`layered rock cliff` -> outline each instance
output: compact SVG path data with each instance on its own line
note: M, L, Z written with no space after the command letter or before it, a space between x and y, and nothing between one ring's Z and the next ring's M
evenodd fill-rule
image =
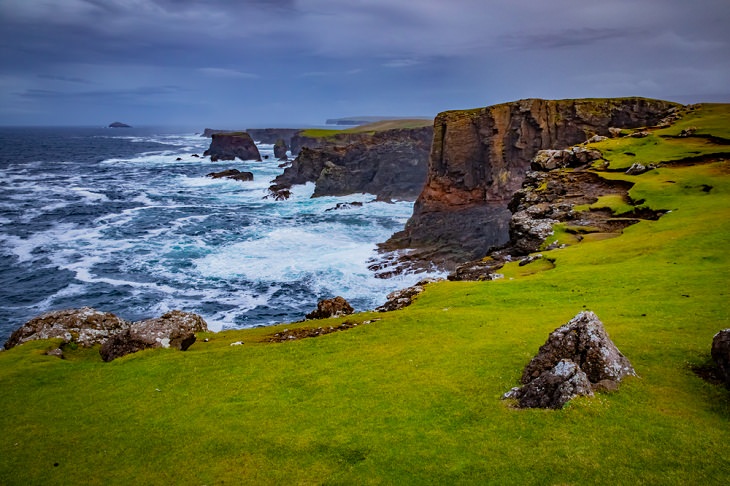
M290 128L250 128L245 131L250 134L253 139L261 143L272 144L276 143L279 140L283 140L288 146L293 137L302 131L302 129Z
M512 196L521 186L532 159L540 150L565 148L585 141L593 135L609 135L609 128L631 128L654 125L680 106L670 102L640 98L614 99L542 100L529 99L465 111L450 111L439 114L434 121L434 137L429 163L427 181L415 204L414 211L405 228L380 247L386 251L410 249L409 258L428 261L451 270L457 263L483 257L490 249L508 243L511 214L507 206Z
M227 132L223 133L213 133L210 148L204 152L204 156L210 156L211 161L224 160L233 160L236 158L243 160L255 160L260 161L261 157L259 151L250 135L245 132Z
M387 130L370 134L358 134L354 142L344 145L324 145L319 148L303 147L291 166L275 179L270 189L277 198L283 198L286 191L293 185L315 182L314 197L331 195L339 196L362 192L374 194L380 199L387 200L393 199L414 200L420 192L426 179L427 165L433 133L431 126L413 129L401 129Z

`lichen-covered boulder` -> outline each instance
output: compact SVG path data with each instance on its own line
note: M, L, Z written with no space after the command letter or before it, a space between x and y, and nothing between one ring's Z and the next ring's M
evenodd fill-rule
M177 310L173 310L158 318L150 319L132 323L127 330L112 337L103 344L100 350L103 361L110 361L119 357L145 349L152 348L171 348L186 351L196 340L195 333L208 331L207 323L199 315Z
M727 386L730 387L730 329L723 329L714 336L711 351L711 355L718 368L720 377L724 380Z
M60 338L67 342L73 342L81 346L88 347L102 343L110 337L122 332L129 324L114 314L99 311L89 307L60 310L45 313L30 320L13 333L4 346L8 349L28 341L47 339Z
M326 299L318 302L317 309L306 315L306 319L322 319L332 317L337 317L354 313L354 309L342 296L338 296L332 299Z
M591 395L594 390L612 391L618 389L618 384L625 376L636 375L631 364L610 339L602 323L593 312L586 311L578 314L571 321L552 332L537 354L526 366L521 377L522 388L514 388L505 394L503 398L518 398L520 407L560 408L564 403L563 398L571 395Z
M514 388L506 393L504 397L517 399L520 408L537 408L560 409L569 401L578 396L593 396L592 386L587 376L576 363L568 359L562 359L553 367L545 371L522 387Z
M547 341L541 346L538 353L525 368L523 372L521 382L525 384L536 378L545 371L551 369L562 359L569 359L575 362L586 374L592 384L605 380L620 382L623 377L636 374L628 359L621 353L609 337L602 323L594 312L586 311L578 314L566 324L558 328L550 334Z

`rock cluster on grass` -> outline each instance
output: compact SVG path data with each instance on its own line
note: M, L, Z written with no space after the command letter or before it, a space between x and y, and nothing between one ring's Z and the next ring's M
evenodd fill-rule
M418 282L417 284L407 288L394 291L387 295L387 301L382 305L376 308L376 311L381 312L388 312L402 309L410 305L415 297L422 292L427 284L438 281L440 279L428 278Z
M567 323L551 333L545 344L541 346L538 353L526 366L521 377L522 387L513 388L503 397L517 399L519 408L544 408L559 409L575 396L592 396L594 391L612 391L617 389L619 383L625 376L636 375L631 364L610 339L602 323L593 312L588 311L580 313Z
M730 388L730 329L723 329L714 336L711 351L711 355L718 368L719 375L724 381L726 385Z
M158 318L134 322L128 322L111 313L105 313L89 307L48 312L30 320L14 332L5 344L6 349L34 340L61 338L65 344L72 343L79 346L86 347L101 345L100 353L103 359L107 361L147 348L171 348L185 350L195 342L195 333L207 331L207 323L199 315L176 310L169 312ZM47 353L62 358L63 353L60 348Z
M323 319L333 317L337 317L354 313L353 307L341 296L338 296L332 299L325 299L319 302L318 301L317 309L307 314L305 319Z
M122 332L115 335L106 340L99 351L104 361L110 361L119 357L145 349L159 347L186 350L196 341L195 333L207 331L207 324L202 317L196 314L175 310L165 314L160 317L132 323Z

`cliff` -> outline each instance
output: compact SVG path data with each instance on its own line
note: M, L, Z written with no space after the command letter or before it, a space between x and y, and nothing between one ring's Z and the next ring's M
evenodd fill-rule
M319 148L304 147L290 167L274 180L270 189L277 198L285 198L285 192L293 185L315 182L314 197L331 195L338 196L362 192L374 194L380 199L388 200L392 199L413 200L418 196L426 179L427 165L433 133L431 126L412 129L401 129L387 130L370 134L363 133L346 135L356 135L354 142L341 146L324 144Z
M302 131L301 129L289 128L266 128L262 129L247 129L246 132L256 141L261 142L259 143L273 144L280 140L284 140L288 146L292 138L292 137Z
M253 140L249 134L245 132L228 132L224 133L213 133L210 148L204 152L204 156L211 156L211 161L224 160L233 160L236 158L243 160L261 160L260 154Z
M507 206L512 196L521 186L532 159L540 150L563 148L583 142L594 135L609 135L609 128L629 128L654 125L680 105L664 101L639 98L614 99L542 100L529 99L465 111L450 111L439 114L434 121L434 135L426 183L414 206L414 212L403 231L396 234L380 247L384 250L414 249L409 254L411 259L428 261L445 268L452 268L459 262L481 258L492 248L505 244L509 239L509 225L511 214Z

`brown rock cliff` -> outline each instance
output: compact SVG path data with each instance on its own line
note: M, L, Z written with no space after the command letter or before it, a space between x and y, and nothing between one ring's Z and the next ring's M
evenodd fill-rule
M482 257L492 248L505 244L509 239L509 223L511 214L507 206L513 194L520 188L532 158L542 149L559 149L583 142L594 135L609 135L609 127L630 128L654 125L679 105L670 102L640 98L548 100L528 99L471 110L443 112L434 121L434 136L429 163L427 181L414 206L414 212L403 231L396 234L380 247L385 250L415 249L408 258L426 260L446 268L453 268L456 263Z

